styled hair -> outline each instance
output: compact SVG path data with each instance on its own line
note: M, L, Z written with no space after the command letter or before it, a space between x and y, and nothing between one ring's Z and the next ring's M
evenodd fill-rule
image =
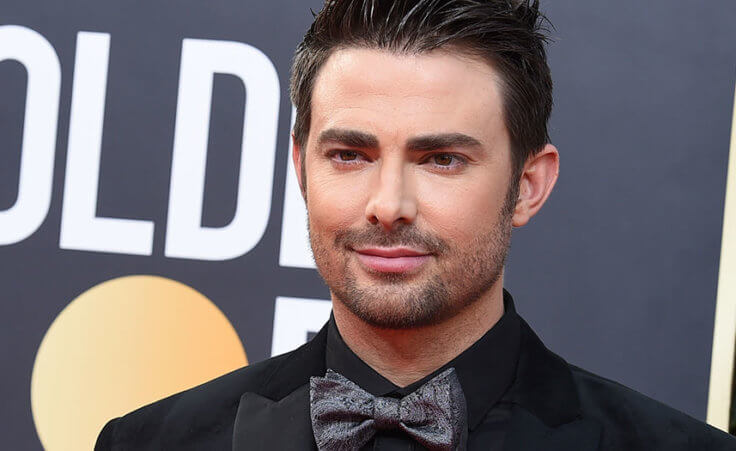
M311 120L311 99L316 78L321 68L335 50L354 47L384 50L401 54L418 54L442 48L485 59L500 76L504 121L511 140L514 175L518 177L526 159L540 150L549 140L547 124L552 108L552 83L544 46L548 40L545 27L546 19L539 9L539 0L327 0L297 48L293 61L290 85L291 99L297 110L293 134L303 153L306 146Z

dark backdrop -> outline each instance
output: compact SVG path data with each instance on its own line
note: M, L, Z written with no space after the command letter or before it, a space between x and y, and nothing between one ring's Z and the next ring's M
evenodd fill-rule
M50 207L41 225L25 239L0 245L0 358L2 362L0 420L6 449L40 448L30 409L30 378L37 349L51 322L72 299L99 282L130 274L159 275L181 281L205 294L227 315L243 341L251 363L270 356L276 297L328 299L327 290L314 269L280 265L291 106L287 94L290 57L320 0L129 1L125 2L13 0L0 4L0 25L19 25L36 31L51 43L61 63L61 89ZM542 2L555 28L549 54L555 86L555 108L551 124L552 141L560 148L562 168L558 186L540 215L528 227L515 231L505 284L515 298L518 308L549 346L570 362L613 379L704 420L706 408L736 60L736 5L732 1L640 0L595 1L559 0ZM183 38L240 41L257 48L270 58L278 74L281 92L270 214L265 232L252 251L224 261L166 257L165 243L181 49ZM60 235L77 33L83 31L110 34L110 52L97 203L97 216L147 220L155 223L150 255L61 247ZM202 225L222 228L234 218L244 103L244 84L234 76L216 75L214 88ZM10 209L17 199L27 73L16 60L0 61L0 211ZM58 107L51 98L47 108Z

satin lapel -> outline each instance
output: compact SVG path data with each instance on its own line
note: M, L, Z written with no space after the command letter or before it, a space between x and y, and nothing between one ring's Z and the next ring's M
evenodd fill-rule
M328 327L327 323L311 341L294 351L286 361L278 368L272 374L258 393L272 400L280 400L301 386L308 383L311 376L324 376L326 372L325 353Z
M506 440L505 450L575 450L590 451L597 450L602 427L596 420L582 418L577 388L569 366L562 358L547 349L525 321L521 319L521 337L519 361L515 380L504 399L515 404L513 408Z
M567 451L571 450L582 451L597 451L602 428L599 423L594 420L586 419L580 419L555 427L550 427L546 425L533 415L519 406L514 406L508 429L504 447L504 451Z
M315 450L316 446L313 436L309 408L309 385L304 385L278 402L273 401L254 393L245 393L241 398L235 423L233 437L233 451L260 450L268 451L275 450L297 451Z
M325 376L325 353L327 325L310 341L296 350L274 371L257 392L247 392L242 395L234 425L232 441L234 451L253 450L310 450L317 448L313 437L309 407L309 377L314 376Z

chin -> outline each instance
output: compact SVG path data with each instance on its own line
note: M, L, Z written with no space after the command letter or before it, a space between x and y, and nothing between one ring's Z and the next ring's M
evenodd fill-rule
M337 298L351 313L362 321L375 327L390 329L405 329L429 326L439 323L454 315L458 309L451 301L444 284L438 283L428 283L421 287L414 287L403 290L394 284L378 289L374 287L358 287L352 284L347 284L344 289L332 290Z

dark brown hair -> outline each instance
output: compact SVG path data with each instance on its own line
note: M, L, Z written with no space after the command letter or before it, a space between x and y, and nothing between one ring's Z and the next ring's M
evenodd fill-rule
M501 77L504 119L512 144L512 162L517 179L527 158L541 149L549 140L547 125L552 106L552 82L546 58L545 44L547 40L544 15L539 12L539 0L327 0L297 48L293 62L290 87L292 101L297 109L294 130L295 139L304 151L311 122L311 98L315 80L320 69L334 50L347 47L358 47L380 49L400 53L420 53L442 48L449 48L487 60Z

